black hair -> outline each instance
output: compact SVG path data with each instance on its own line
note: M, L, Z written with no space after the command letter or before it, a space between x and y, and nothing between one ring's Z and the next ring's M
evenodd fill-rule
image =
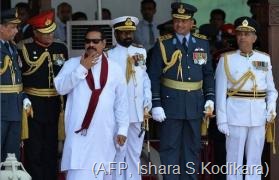
M15 7L15 8L20 9L25 9L29 14L30 12L30 8L28 3L20 2L16 4Z
M225 22L226 14L222 9L215 9L213 10L212 10L210 14L210 18L212 19L214 15L218 14L222 16L222 17Z
M72 20L79 20L77 19L82 18L86 20L87 20L87 15L85 13L81 12L76 12L72 14Z
M72 6L66 2L64 2L60 3L57 7L57 10L58 12L60 8L64 6L68 6L72 11Z
M141 3L141 7L146 3L152 3L155 9L156 7L156 2L153 0L142 0Z
M90 26L89 26L85 34L85 38L89 32L97 32L101 33L101 39L106 39L105 33L104 32L99 26L94 25Z

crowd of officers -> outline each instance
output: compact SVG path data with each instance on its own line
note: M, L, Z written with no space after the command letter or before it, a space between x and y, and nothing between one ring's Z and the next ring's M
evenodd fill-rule
M201 138L200 129L203 117L211 118L215 108L217 115L217 126L220 132L226 135L227 141L227 159L242 164L241 157L246 149L248 164L259 164L263 147L264 128L267 119L271 122L276 115L276 106L277 92L274 87L269 56L259 51L254 51L251 45L256 41L257 24L252 18L242 17L236 20L234 24L224 24L219 29L222 35L217 47L213 51L205 36L193 32L193 15L198 10L194 6L184 3L172 3L173 32L160 37L145 59L149 60L147 68L147 80L151 82L152 100L152 111L150 102L140 102L148 105L154 120L160 122L160 156L162 165L181 165L183 171L198 170L198 164ZM18 13L16 9L1 11L0 37L1 49L0 73L1 77L1 161L5 160L7 153L15 153L17 158L23 161L33 180L57 180L58 161L59 157L58 148L58 140L63 140L63 114L66 97L58 94L55 88L54 79L58 74L68 57L67 47L63 42L54 40L54 32L56 28L53 11L47 11L28 19L28 23L32 29L30 38L22 40L15 45L14 39L18 37L18 26L21 22L18 18ZM135 31L138 20L133 17L122 17L120 22L122 29L115 29L123 33L118 33L119 38L126 36L133 39L133 34L128 32ZM109 59L118 59L117 53L121 51L120 47L128 47L130 42L123 40L108 52ZM180 177L174 174L163 175L165 180L186 179L196 179L196 173L192 174L182 173ZM245 115L238 111L237 103L243 107L253 107L260 116L251 118L250 108ZM217 68L217 90L218 94L215 94L214 68ZM239 146L241 150L237 149L238 153L232 152L233 146ZM252 122L238 123L243 117ZM239 66L231 62L241 58ZM193 167L185 166L186 162L193 162ZM237 49L236 42L242 46L236 51L231 51ZM142 146L143 137L138 144L138 146ZM222 65L217 66L220 58ZM243 103L242 99L236 102L240 98L247 99ZM135 129L140 129L136 124ZM258 175L251 178L257 179ZM251 143L245 145L245 141ZM237 137L240 133L242 138ZM235 37L238 32L237 41ZM226 109L229 105L231 109ZM130 51L138 50L135 48ZM255 100L250 102L251 98Z

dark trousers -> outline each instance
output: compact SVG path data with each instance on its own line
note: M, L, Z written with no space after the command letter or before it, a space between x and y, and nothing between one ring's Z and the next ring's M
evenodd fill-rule
M20 146L20 139L21 125L21 121L1 121L1 162L6 160L7 154L8 153L15 153L17 159L19 162Z
M38 119L28 119L29 127L29 139L25 141L25 152L26 168L28 172L31 176L33 180L57 180L57 148L58 144L57 139L57 132L58 124L54 122L51 123L47 122L39 122Z
M200 134L200 130L201 120L199 119L186 120L174 119L167 119L161 124L160 131L161 129L160 136L160 152L161 164L167 166L165 167L171 166L175 168L173 172L171 167L169 174L163 175L163 180L196 180L197 176L196 174L198 170L199 154L201 145L200 144L201 139ZM180 175L177 175L175 170L178 165L180 168Z

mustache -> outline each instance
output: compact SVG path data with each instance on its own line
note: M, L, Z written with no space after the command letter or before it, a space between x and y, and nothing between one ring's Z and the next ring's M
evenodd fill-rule
M96 47L90 46L85 50L90 50L91 49L96 51L98 49L94 48Z

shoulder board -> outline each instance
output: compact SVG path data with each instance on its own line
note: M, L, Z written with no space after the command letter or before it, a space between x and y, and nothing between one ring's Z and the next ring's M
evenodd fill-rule
M34 39L33 41L33 38L29 38L27 39L21 40L21 41L17 43L17 47L18 49L22 49L24 43L25 44L33 43Z
M169 39L173 37L173 34L167 34L165 35L159 37L159 38L161 41Z
M201 39L208 40L207 37L207 36L201 34L195 33L192 34L192 35L197 38Z
M228 55L230 55L236 53L236 50L232 50L234 51L229 51L221 54L221 56Z
M264 52L258 50L254 50L254 51L267 56L271 56L270 55Z
M132 43L132 46L140 48L144 48L143 45L134 43Z

